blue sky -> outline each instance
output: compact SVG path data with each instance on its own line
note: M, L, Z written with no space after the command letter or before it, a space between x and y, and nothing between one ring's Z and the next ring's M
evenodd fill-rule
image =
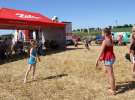
M135 22L135 10L134 3L135 5L135 0L0 0L0 7L5 7L19 9L31 11L36 12L38 12L45 15L49 17L56 16L57 16L63 21L69 21L73 22L73 28L94 27L105 27L109 25L115 25L115 20L118 20L118 24L120 25L125 24L130 24L128 23L134 24Z

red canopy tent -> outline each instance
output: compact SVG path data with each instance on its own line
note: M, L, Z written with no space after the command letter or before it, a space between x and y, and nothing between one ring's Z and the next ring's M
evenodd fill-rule
M45 27L46 26L64 27L65 27L65 24L63 23L58 22L54 22L50 19L49 18L38 13L28 12L29 11L18 10L5 8L1 8L0 11L0 29L37 29L41 28L40 29Z

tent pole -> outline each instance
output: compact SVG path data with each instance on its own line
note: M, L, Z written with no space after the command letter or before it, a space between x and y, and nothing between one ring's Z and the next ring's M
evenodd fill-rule
M41 29L39 25L38 32L38 42L40 38L39 37L40 29Z

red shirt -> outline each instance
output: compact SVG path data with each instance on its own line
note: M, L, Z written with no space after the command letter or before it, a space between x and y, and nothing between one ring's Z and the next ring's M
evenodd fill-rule
M109 46L105 46L105 48L100 58L100 59L105 61L106 60L116 59L115 58L115 53L114 55L113 45ZM111 37L110 40L112 41Z

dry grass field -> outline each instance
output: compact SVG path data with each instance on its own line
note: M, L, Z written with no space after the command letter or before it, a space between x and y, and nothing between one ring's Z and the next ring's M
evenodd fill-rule
M27 59L25 59L4 64L0 65L0 100L135 100L135 81L132 77L130 71L131 73L131 64L127 61L124 58L124 54L128 51L126 47L115 47L115 51L117 58L117 60L114 66L114 70L116 79L116 82L118 90L118 94L115 96L109 96L106 91L106 78L104 72L101 70L95 70L95 61L99 51L99 46L92 46L90 51L88 51L82 46L78 46L81 48L77 49L72 49L57 53L48 55L44 57L41 57L41 62L37 64L36 76L36 80L35 81L31 81L31 77L29 76L27 84L23 84L23 80L24 76L27 66ZM72 48L74 47L69 47Z

